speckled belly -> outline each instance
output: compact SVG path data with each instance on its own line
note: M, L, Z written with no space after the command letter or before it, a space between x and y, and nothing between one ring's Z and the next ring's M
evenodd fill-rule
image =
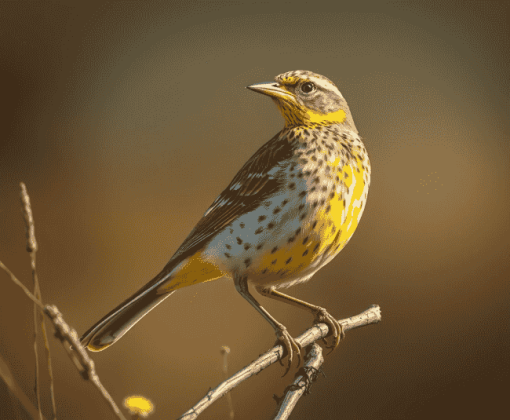
M276 287L288 286L296 282L305 281L318 270L338 254L351 238L361 217L368 187L360 161L338 167L334 161L331 166L336 168L332 178L323 177L318 194L309 193L304 210L308 209L309 214L301 222L301 227L297 229L292 236L273 253L263 255L255 262L254 267L250 270L253 274L250 278L255 285L272 285ZM335 182L337 176L339 180Z

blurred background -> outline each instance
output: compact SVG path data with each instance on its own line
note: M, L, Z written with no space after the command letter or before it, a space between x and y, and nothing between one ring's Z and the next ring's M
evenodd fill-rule
M366 210L354 237L340 255L309 282L288 290L293 295L326 308L339 319L354 315L377 303L383 310L383 323L347 333L347 339L324 362L325 373L296 407L292 419L405 419L496 418L507 405L510 372L509 141L509 1L467 1L279 2L73 2L0 2L1 137L0 142L0 258L27 286L32 287L19 199L19 182L26 182L33 206L39 250L37 257L43 300L56 305L80 334L160 271L207 208L246 161L264 143L283 127L283 120L270 99L244 89L249 84L267 81L288 70L307 69L333 79L347 100L372 161L372 183ZM273 331L226 279L181 290L152 312L115 346L93 356L101 379L119 404L126 395L143 394L157 406L153 419L176 418L223 380L221 346L230 346L229 371L234 373L269 348L275 340ZM29 299L0 271L0 356L26 395L34 402L33 311ZM59 419L114 418L94 388L82 380L57 341L51 342ZM282 379L283 368L276 364L232 391L236 419L270 419L275 407L272 394L282 395L294 372ZM299 310L260 297L261 303L296 336L311 325L312 317ZM222 398L200 417L206 419L228 418L227 400ZM1 418L21 416L2 387ZM50 417L47 375L43 372L43 412Z

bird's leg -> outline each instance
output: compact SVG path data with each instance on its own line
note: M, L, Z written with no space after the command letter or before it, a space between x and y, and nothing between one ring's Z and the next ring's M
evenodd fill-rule
M345 335L342 325L331 315L323 308L306 302L282 293L277 291L273 288L264 289L260 288L259 293L267 297L293 305L299 308L304 309L312 313L315 317L315 322L321 323L325 323L328 327L334 338L334 343L327 348L335 349L338 345L341 339L343 339ZM327 344L325 340L323 341Z
M246 276L235 276L234 281L236 289L269 323L275 331L277 338L277 343L282 344L288 355L288 363L287 368L283 376L287 374L290 369L293 358L294 352L296 352L298 357L298 366L301 362L301 347L291 336L284 325L280 323L273 317L269 313L266 309L262 307L250 293L248 287Z

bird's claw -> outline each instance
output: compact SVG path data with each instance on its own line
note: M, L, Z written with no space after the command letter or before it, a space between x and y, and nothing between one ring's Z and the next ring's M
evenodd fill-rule
M275 346L281 344L284 349L284 355L287 354L288 358L286 371L282 377L286 375L290 370L293 361L294 351L297 355L298 359L298 367L301 363L301 347L294 339L289 333L286 328L283 326L276 331L277 340ZM283 366L282 358L279 363Z
M329 328L330 333L333 337L334 341L331 345L328 345L326 338L321 339L325 344L327 348L334 350L338 346L340 342L345 336L342 324L340 323L331 315L323 308L318 308L315 319L315 323L325 323Z

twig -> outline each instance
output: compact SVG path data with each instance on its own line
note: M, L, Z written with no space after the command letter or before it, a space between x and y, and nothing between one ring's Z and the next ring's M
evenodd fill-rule
M245 380L256 374L281 359L284 354L283 347L278 345L266 352L253 362L219 385L215 388L210 390L199 402L179 418L181 420L193 420L214 402ZM358 315L339 321L342 324L344 332L360 327L380 322L381 318L381 313L379 305L372 305L370 308ZM296 338L297 343L304 347L327 336L329 332L329 327L323 323L315 325Z
M47 365L50 381L50 392L52 404L53 418L56 420L56 409L54 392L52 366L51 365L51 356L42 312L38 306L34 303L34 342L35 364L35 380L34 389L36 396L39 419L42 420L40 389L39 363L38 350L38 323L41 323L41 329L44 340L47 359ZM36 268L36 262L37 242L35 236L35 232L34 221L29 197L24 183L20 183L21 192L20 194L22 205L22 212L24 217L27 241L26 249L30 254L32 275L34 286L34 296L40 301L42 301L40 288Z
M311 385L316 379L324 359L322 352L322 348L316 343L313 343L305 358L304 366L299 370L293 383L286 388L284 397L282 397L278 412L274 418L274 420L287 420L292 412L301 396L310 392L309 389Z
M32 300L34 304L35 304L40 307L38 308L44 309L44 305L31 293L27 287L23 285L7 267L0 261L0 268L1 268L10 276L12 281L23 290L28 297Z
M103 396L119 419L126 420L124 416L107 391L101 383L95 369L94 364L81 344L76 331L69 326L64 320L61 314L54 305L43 305L15 276L0 260L0 267L10 276L12 281L20 287L25 293L39 308L43 309L43 313L51 320L56 331L55 335L61 342L64 348L82 376L86 380L90 379ZM68 345L71 344L72 348Z
M39 419L43 420L40 402L37 342L37 324L38 316L41 324L48 363L48 369L51 383L50 387L53 410L53 418L56 420L56 412L51 364L51 358L44 320L44 315L48 316L56 330L55 337L59 339L61 343L83 378L92 382L100 392L118 418L122 420L126 420L124 416L108 392L101 383L95 369L95 365L80 342L76 331L67 324L55 305L42 305L40 289L36 269L35 254L37 250L33 217L29 198L25 184L20 183L21 193L22 209L25 222L27 241L27 250L31 256L31 265L34 284L34 293L32 294L28 288L22 284L10 270L0 261L0 266L10 277L13 282L21 288L34 304L35 335L34 346L36 357L36 382L35 389L37 398Z
M230 348L227 346L222 346L221 351L221 352L223 356L223 371L226 381L228 378L228 355L230 352ZM229 419L233 420L235 415L233 405L231 393L227 393L227 400L229 408Z
M19 404L22 407L17 407L19 410L23 410L28 414L30 419L36 419L38 416L38 411L36 407L23 391L23 390L17 382L15 378L11 373L7 364L0 355L0 381L4 382L8 388L12 398L17 402L16 406Z
M53 305L46 305L44 309L45 314L51 319L56 331L55 335L61 342L64 348L84 379L89 380L93 383L100 392L118 418L122 420L126 420L124 416L108 392L102 384L96 372L94 363L80 342L77 332L65 322L57 307Z

